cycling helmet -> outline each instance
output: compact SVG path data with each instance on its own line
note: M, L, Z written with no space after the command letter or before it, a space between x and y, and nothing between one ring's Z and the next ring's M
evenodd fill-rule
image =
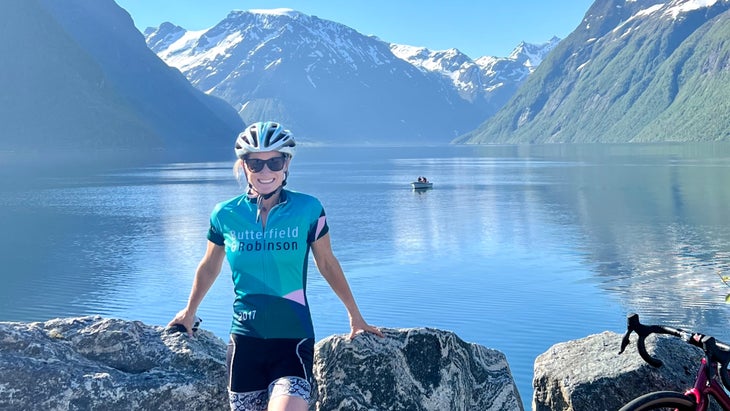
M291 132L285 129L281 124L274 122L257 122L249 126L242 132L238 136L235 145L235 152L238 158L242 158L249 153L255 152L278 151L290 157L294 157L296 143Z

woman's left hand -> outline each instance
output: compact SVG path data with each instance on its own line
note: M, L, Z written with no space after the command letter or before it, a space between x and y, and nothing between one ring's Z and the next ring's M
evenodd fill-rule
M367 324L364 320L360 319L358 320L351 320L351 332L348 338L351 340L356 337L356 336L365 332L371 333L376 335L382 338L384 336L382 332L379 328Z

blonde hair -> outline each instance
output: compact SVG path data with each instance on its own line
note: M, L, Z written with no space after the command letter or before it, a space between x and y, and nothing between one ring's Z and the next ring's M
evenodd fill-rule
M239 158L234 164L233 167L233 172L236 179L239 183L239 184L243 186L248 184L247 178L245 173L243 160Z

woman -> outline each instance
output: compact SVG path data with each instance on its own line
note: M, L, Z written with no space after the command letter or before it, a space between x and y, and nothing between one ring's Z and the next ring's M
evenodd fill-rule
M311 249L317 268L346 307L350 322L350 339L363 331L382 336L381 330L366 323L359 310L340 265L332 251L324 210L320 202L312 196L283 189L288 175L288 168L295 151L295 141L291 133L275 122L260 122L251 125L238 136L235 146L237 177L243 170L248 183L248 192L216 205L212 213L206 252L197 269L187 306L170 322L170 326L181 324L191 336L197 308L220 272L225 256L231 267L235 292L234 313L227 359L229 375L229 397L232 410L307 410L311 392L314 342L314 332L305 292L308 255Z

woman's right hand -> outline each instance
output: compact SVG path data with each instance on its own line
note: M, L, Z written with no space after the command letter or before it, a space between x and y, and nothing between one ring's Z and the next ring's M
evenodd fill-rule
M193 328L196 321L199 321L197 317L195 312L191 312L186 308L177 313L173 320L166 327L171 328L177 325L182 325L185 329L188 336L193 337Z

